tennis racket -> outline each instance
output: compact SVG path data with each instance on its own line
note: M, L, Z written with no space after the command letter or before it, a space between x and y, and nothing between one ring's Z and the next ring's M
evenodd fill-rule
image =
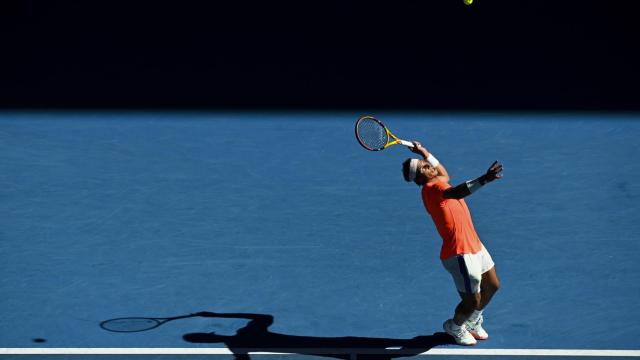
M111 319L100 323L100 327L105 330L113 332L138 332L150 330L156 328L165 323L174 320L200 316L196 314L190 314L181 316L166 318L131 317Z
M400 139L390 132L388 128L379 120L371 116L366 115L359 118L355 125L355 132L356 138L360 145L366 149L372 151L382 151L390 146L400 144L409 147L415 147L412 142Z

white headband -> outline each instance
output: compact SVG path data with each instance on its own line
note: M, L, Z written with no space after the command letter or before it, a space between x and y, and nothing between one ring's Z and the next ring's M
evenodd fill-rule
M411 159L410 163L409 164L409 181L414 181L416 177L417 169L419 161L418 159Z

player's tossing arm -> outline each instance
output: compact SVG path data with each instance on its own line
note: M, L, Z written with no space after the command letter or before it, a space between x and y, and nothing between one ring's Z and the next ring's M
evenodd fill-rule
M412 152L422 156L424 160L430 163L436 169L438 173L437 177L443 182L448 183L450 178L446 169L431 153L418 142L414 140L414 147L410 149Z
M497 179L503 178L501 173L503 169L502 165L496 160L490 167L485 174L476 179L467 181L454 187L445 190L443 196L448 199L461 199L471 194L487 183Z

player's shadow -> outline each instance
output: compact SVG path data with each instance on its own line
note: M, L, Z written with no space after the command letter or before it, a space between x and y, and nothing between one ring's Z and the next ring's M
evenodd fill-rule
M290 335L271 332L267 329L273 322L273 316L262 314L232 313L219 313L201 312L196 315L208 317L246 319L250 320L246 326L237 330L235 335L219 335L213 332L207 333L188 333L183 336L184 340L191 343L222 343L232 352L237 360L250 360L249 353L254 352L289 353L320 356L351 360L387 360L395 358L413 356L425 352L438 345L455 344L454 339L445 333L440 332L427 336L419 336L409 339L377 338L348 336L344 337L323 337Z

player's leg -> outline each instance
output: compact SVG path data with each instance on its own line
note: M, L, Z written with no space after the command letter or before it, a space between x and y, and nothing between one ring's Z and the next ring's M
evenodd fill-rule
M480 263L477 258L472 254L460 254L443 260L443 265L451 275L462 300L457 306L453 318L446 321L443 325L444 330L453 337L458 344L463 345L473 345L477 342L470 332L466 328L465 323L475 310L480 306L481 294L480 286L482 273Z
M483 250L477 255L479 256L482 268L482 279L480 284L481 298L477 308L471 315L465 324L468 330L476 340L484 340L488 339L488 334L483 327L484 319L482 315L483 311L499 288L500 284L495 268L495 265L490 255L484 247Z
M488 305L494 295L500 287L500 282L496 272L495 266L488 271L482 274L481 289L481 299L479 305L477 309L482 311Z
M467 321L475 310L480 306L481 298L481 292L475 293L467 293L459 292L460 296L462 300L458 305L455 310L455 314L453 319L457 326L461 326Z

